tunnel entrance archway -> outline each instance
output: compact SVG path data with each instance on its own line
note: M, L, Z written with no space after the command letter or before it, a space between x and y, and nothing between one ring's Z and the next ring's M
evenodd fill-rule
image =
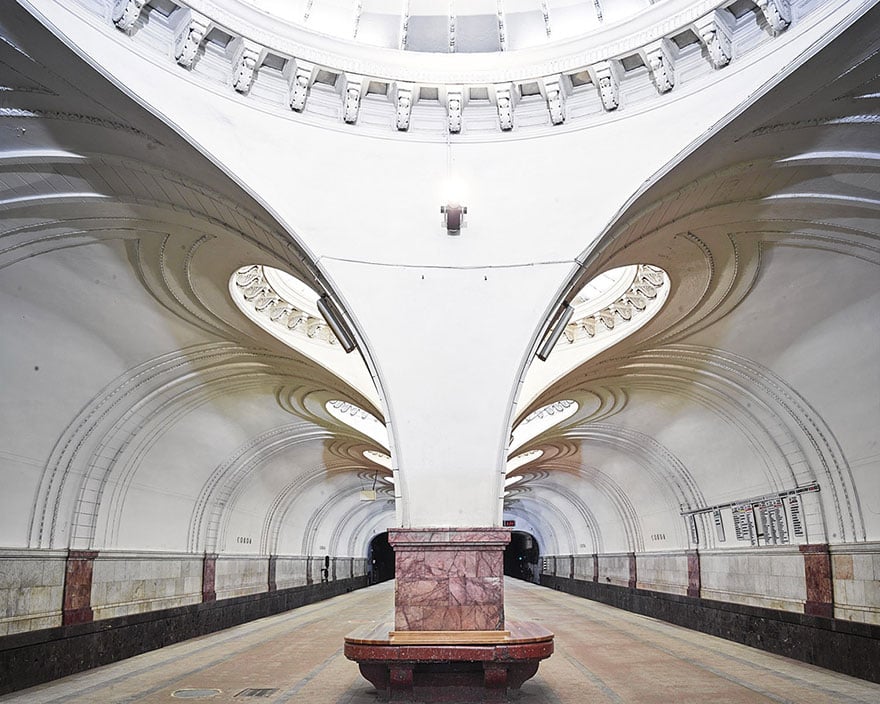
M504 575L532 582L536 581L539 573L538 564L540 549L537 539L529 533L521 531L512 531L511 539L504 552Z
M388 541L388 532L386 531L375 536L370 542L368 550L368 570L370 577L370 583L374 584L395 578L395 557L394 552Z

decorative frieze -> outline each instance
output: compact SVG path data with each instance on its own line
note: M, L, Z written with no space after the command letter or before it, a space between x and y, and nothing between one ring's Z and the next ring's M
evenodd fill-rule
M266 54L265 48L247 39L237 39L230 42L227 48L227 52L232 60L232 86L238 93L247 93L255 79L257 70Z
M415 96L415 85L402 83L397 85L395 102L396 110L396 128L400 131L405 131L409 129L412 109Z
M316 71L315 67L311 64L291 59L284 67L283 74L287 81L289 92L288 100L290 107L293 111L300 112L304 110L309 89L314 79Z
M452 87L447 87L446 94L446 103L448 131L453 134L461 132L462 126L462 115L464 102L463 89L460 85Z
M622 75L622 68L619 62L615 60L607 60L593 65L589 70L593 83L597 88L605 111L612 111L617 109L620 103L619 96L619 86Z
M786 30L790 26L792 18L789 0L754 0L761 11L769 26L772 34L775 36Z
M711 64L716 69L724 67L732 60L732 43L733 29L731 15L723 10L716 10L693 23L693 28L700 40L706 47Z
M733 16L721 1L702 3L674 16L668 23L606 45L604 49L586 53L587 69L563 61L568 68L556 75L560 62L535 67L539 72L508 79L506 74L501 85L488 79L461 77L453 79L462 83L444 85L441 79L431 77L428 87L438 90L439 103L445 113L449 133L461 133L463 114L471 90L488 91L489 100L498 113L498 128L503 132L512 130L521 86L536 80L553 126L563 124L570 118L565 104L580 88L572 88L572 77L586 70L606 112L620 109L624 61L640 55L659 94L673 90L679 52L676 40L688 28L697 34L714 69L726 66L732 59L734 33L739 31ZM198 58L201 47L215 26L223 28L219 40L230 37L226 51L230 63L231 85L238 92L246 95L259 76L259 68L269 54L281 64L289 90L288 99L291 110L302 113L319 70L337 76L336 87L342 86L343 120L350 125L357 122L361 101L371 81L402 86L389 94L389 122L398 131L409 131L413 106L420 99L420 83L391 68L381 69L380 64L358 63L365 74L357 77L361 87L326 55L317 66L288 53L272 37L271 33L240 27L229 12L221 12L209 3L191 3L201 10L211 6L210 17L188 7L187 0L172 0L179 7L170 14L174 59L182 66L191 70ZM149 0L107 0L113 25L128 33L142 15L152 11ZM773 37L784 31L792 22L791 0L755 0ZM499 8L498 21L501 49L508 48L504 12ZM449 51L456 51L456 17L450 9ZM406 49L407 9L403 13L400 47ZM629 80L645 80L644 74L633 74ZM601 22L601 4L594 3ZM545 29L550 30L549 13L545 19ZM486 121L478 121L483 130ZM578 109L570 114L583 114Z
M665 272L661 269L646 265L639 265L631 286L619 299L600 310L574 319L566 326L564 337L570 344L579 339L593 338L602 330L613 330L617 324L630 321L637 313L645 311L658 297L660 288L664 286L667 280Z
M552 125L558 125L564 123L565 119L565 98L571 91L570 79L563 75L543 77L539 83L539 88L546 102Z
M494 87L493 97L497 110L499 121L499 126L502 131L510 131L513 127L513 93L510 84L501 84Z
M677 54L677 50L673 42L665 38L663 38L648 45L640 52L651 76L653 82L659 93L666 93L674 87L675 81L675 61Z
M147 0L114 0L111 18L116 27L121 30L127 32L132 29L139 17Z
M191 69L197 56L201 44L213 25L209 18L188 8L184 8L176 31L174 43L174 56L177 63L187 69Z
M280 334L300 333L313 340L318 340L334 345L338 344L338 340L324 319L308 313L285 299L274 290L266 278L261 265L252 265L238 270L233 277L236 302L247 304L262 318L267 318L272 327L277 326Z
M348 124L356 124L359 112L361 99L365 89L366 82L363 77L349 74L344 74L344 79L342 83L343 88L342 92L343 100L343 121Z

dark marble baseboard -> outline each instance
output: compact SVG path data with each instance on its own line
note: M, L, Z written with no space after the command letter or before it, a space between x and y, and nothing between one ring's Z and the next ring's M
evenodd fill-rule
M569 578L541 575L542 585L619 608L720 637L873 682L880 682L880 626L698 598L675 595Z
M0 694L18 690L120 660L168 645L299 607L367 586L368 579L364 576L144 613L52 628L0 637Z

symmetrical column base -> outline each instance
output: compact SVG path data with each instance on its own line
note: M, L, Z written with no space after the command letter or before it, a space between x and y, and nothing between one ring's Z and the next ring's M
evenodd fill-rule
M389 542L395 550L396 577L395 606L395 630L400 631L479 631L504 630L503 551L510 538L510 530L496 528L423 528L389 530Z
M376 688L380 701L457 702L505 702L510 691L519 689L524 682L536 674L540 661L553 653L553 634L538 624L511 622L509 634L494 643L465 643L464 633L439 637L433 643L401 644L381 635L384 627L367 627L346 636L344 651L346 657L357 662L362 675Z

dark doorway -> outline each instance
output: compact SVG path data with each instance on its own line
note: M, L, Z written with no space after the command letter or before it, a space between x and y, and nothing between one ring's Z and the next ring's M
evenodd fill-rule
M384 532L377 535L371 540L368 550L368 573L370 577L370 583L373 584L393 579L395 575L395 557L394 552L388 541L388 533Z
M536 580L539 555L539 547L538 542L531 534L520 531L512 531L510 542L505 549L504 556L504 575L532 582Z

